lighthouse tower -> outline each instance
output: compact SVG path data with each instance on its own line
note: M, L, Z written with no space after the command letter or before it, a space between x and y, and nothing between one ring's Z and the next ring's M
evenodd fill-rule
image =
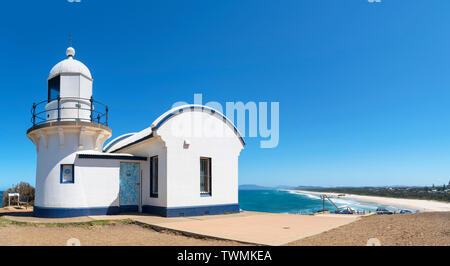
M47 96L44 101L33 104L32 113L32 127L27 130L27 137L36 145L37 157L35 205L35 216L45 216L54 210L85 208L104 204L95 202L95 196L89 195L91 185L88 180L83 180L83 173L75 174L77 170L84 171L77 160L77 153L82 152L100 153L104 142L111 136L111 130L108 126L108 107L94 100L92 91L93 81L90 71L83 63L75 59L75 48L69 47L66 51L67 58L55 65L51 70L47 80Z

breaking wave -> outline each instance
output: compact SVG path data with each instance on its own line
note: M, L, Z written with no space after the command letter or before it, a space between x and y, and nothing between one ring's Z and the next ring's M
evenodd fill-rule
M288 213L311 214L323 209L323 202L320 195L305 192L296 190L281 189L279 190L243 190L239 191L239 202L241 209L251 211L256 211L278 213ZM349 207L353 210L367 212L375 212L377 208L382 207L392 211L398 211L397 208L390 206L386 206L374 203L358 201L353 199L341 198L330 198L337 207ZM326 210L335 211L336 209L330 201L325 201Z

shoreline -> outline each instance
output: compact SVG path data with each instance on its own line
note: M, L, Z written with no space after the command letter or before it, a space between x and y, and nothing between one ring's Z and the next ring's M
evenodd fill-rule
M400 208L413 209L417 210L421 212L450 212L450 203L448 203L430 200L411 199L397 198L384 197L376 196L370 196L350 194L345 194L345 196L337 196L345 193L322 192L301 190L293 190L303 193L317 195L323 195L323 194L338 198L350 199L358 201L369 202L384 205L396 207Z

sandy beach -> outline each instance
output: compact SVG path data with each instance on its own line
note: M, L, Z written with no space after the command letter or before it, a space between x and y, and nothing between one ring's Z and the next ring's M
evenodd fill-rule
M407 199L395 198L384 197L372 196L368 196L349 194L345 194L345 196L339 196L339 198L347 199L351 199L359 201L370 202L379 204L384 205L393 206L401 208L414 209L423 212L450 212L450 203L428 200ZM325 194L334 197L338 197L338 195L342 195L342 193L320 192L313 191L295 190L300 192L310 194L321 195Z
M68 240L74 238L78 239L83 246L180 246L239 246L244 244L238 242L222 240L193 238L170 232L159 232L136 225L130 224L122 224L117 222L102 226L80 226L69 225L64 227L48 226L18 226L14 225L0 226L0 246L66 246Z

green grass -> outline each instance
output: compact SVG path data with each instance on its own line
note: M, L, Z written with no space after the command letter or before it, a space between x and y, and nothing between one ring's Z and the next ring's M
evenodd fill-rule
M22 226L45 227L69 227L73 226L90 228L99 227L110 225L121 224L135 224L135 221L130 219L118 220L99 220L84 222L62 223L40 223L24 222L16 221L8 219L3 216L0 216L0 227L3 227L11 225L16 226Z

